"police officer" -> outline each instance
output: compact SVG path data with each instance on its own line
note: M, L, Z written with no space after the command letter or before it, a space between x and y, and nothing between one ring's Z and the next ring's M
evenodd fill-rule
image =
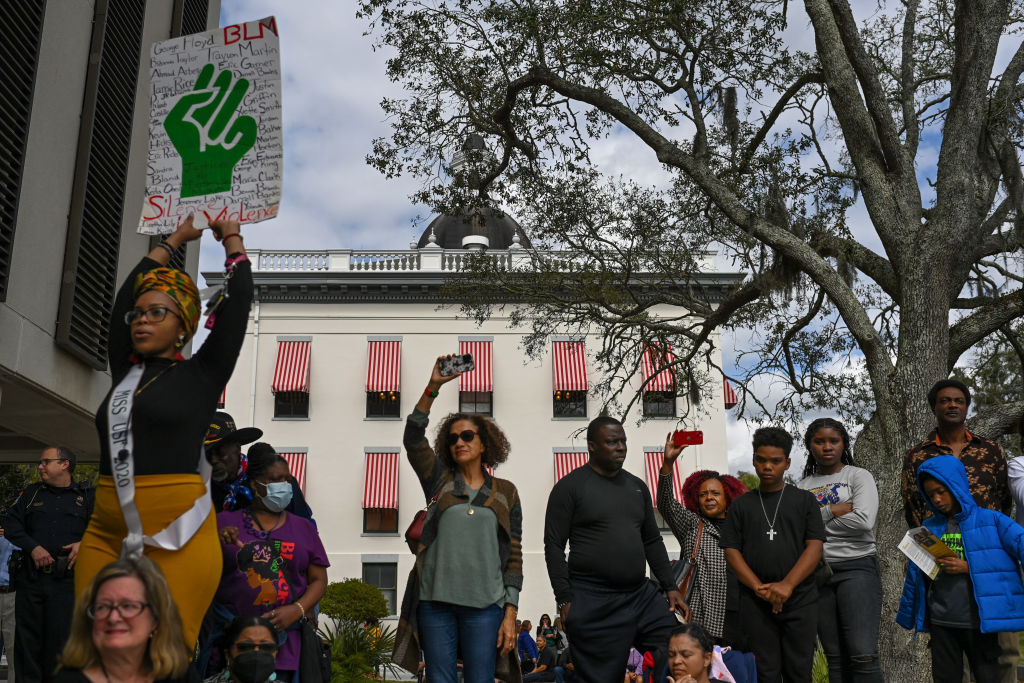
M75 596L72 570L94 503L94 489L86 484L73 481L72 476L76 463L76 455L65 447L49 447L42 452L38 467L41 481L26 487L7 516L6 538L23 550L23 561L16 594L15 669L19 678L26 681L53 681L58 657L69 634Z

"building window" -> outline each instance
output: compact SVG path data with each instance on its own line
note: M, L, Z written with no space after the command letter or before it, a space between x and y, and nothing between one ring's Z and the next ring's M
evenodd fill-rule
M274 418L308 418L309 414L309 393L301 391L279 391L274 394Z
M364 522L363 529L364 533L398 533L398 510L394 508L364 508Z
M660 531L669 531L671 530L667 522L660 512L657 507L654 507L654 514L656 521L658 527Z
M366 395L366 417L400 417L400 392L396 391L368 391Z
M643 415L646 417L675 417L676 411L676 397L673 392L659 391L650 391L644 393L643 400Z
M587 416L586 400L587 396L587 391L555 391L553 394L553 417L584 418Z
M459 398L459 411L463 413L489 416L493 416L493 392L489 391L460 391Z
M396 604L397 590L397 563L364 563L362 581L366 583L378 587L388 601L390 614L397 614Z

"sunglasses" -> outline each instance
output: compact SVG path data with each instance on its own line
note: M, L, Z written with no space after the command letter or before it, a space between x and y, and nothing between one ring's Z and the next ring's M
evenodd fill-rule
M447 436L447 443L449 447L454 446L460 439L467 444L471 443L477 436L478 432L471 430L465 430L458 433L449 433Z
M258 643L246 642L237 642L234 647L241 653L249 652L259 650L273 653L278 651L278 645L272 642Z

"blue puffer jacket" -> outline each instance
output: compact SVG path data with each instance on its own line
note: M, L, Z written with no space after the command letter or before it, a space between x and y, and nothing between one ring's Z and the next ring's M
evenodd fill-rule
M966 472L961 462L953 456L945 455L929 459L920 466L917 475L918 489L922 491L921 476L927 474L942 482L958 501L962 509L955 517L960 527L965 556L981 622L980 630L984 633L1024 631L1024 585L1021 580L1020 563L1024 561L1024 530L1015 521L999 512L978 507L970 493ZM926 632L926 576L914 563L908 562L903 592L896 622L908 629ZM945 532L947 518L924 496L934 515L923 522L939 538Z

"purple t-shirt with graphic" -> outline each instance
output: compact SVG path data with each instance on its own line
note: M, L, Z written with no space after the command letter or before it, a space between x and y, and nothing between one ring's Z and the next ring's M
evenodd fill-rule
M306 571L309 565L329 566L326 553L316 530L310 520L288 513L282 526L269 532L261 531L246 510L217 513L218 528L237 527L242 548L235 544L223 545L223 574L215 599L237 616L258 616L294 602L305 593L307 585ZM277 670L295 670L299 666L300 636L298 629L292 629L277 656Z

